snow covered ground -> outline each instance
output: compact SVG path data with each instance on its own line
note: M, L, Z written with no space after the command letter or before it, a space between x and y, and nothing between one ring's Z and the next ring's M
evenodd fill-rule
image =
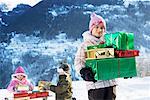
M117 79L118 87L117 85L116 92L117 96L116 100L150 100L150 77L139 78L135 77L137 78L125 79L121 78ZM87 95L85 83L82 81L75 81L77 82L73 82L74 94L74 95L77 99L78 100L88 100Z
M118 83L117 92L116 90L117 94L117 100L150 100L150 77L143 77L145 78L140 78L124 79L118 79Z
M122 79L124 78L117 79L118 84L116 92L117 93L117 97L116 100L150 100L150 77L139 78L135 77L137 78L126 79ZM76 97L77 100L88 100L88 99L85 83L84 81L73 81L73 94L74 92L73 96ZM0 100L4 100L4 97L7 97L9 95L12 97L12 95L10 95L11 94L6 91L8 90L1 89L0 92ZM55 96L53 95L47 100L54 100ZM9 99L12 100L14 99Z

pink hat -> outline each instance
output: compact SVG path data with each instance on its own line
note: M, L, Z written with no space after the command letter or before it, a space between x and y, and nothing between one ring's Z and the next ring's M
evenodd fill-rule
M26 77L28 76L26 75L24 70L22 66L20 66L15 70L15 74L12 75L12 77L14 77L18 75L22 75Z
M93 30L94 26L99 24L102 23L104 24L105 30L106 32L106 23L104 19L100 16L95 14L96 13L92 13L91 15L91 19L89 23L89 28L90 32Z

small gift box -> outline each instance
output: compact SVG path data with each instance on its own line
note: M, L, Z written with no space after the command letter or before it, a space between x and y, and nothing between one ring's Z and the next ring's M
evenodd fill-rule
M25 85L18 85L17 90L18 91L29 91L29 86Z
M14 93L14 100L30 100L30 96L29 98L28 93Z
M124 50L126 51L120 50L115 50L115 57L121 58L122 57L132 57L139 56L139 50Z
M85 59L98 59L109 58L113 58L114 56L114 48L99 48L101 49L96 49L88 50L86 51L87 55L86 54L87 58Z
M110 47L108 46L110 46L116 49L117 50L133 50L134 48L134 34L133 33L119 32L115 32L117 33L105 34L104 39L105 37L105 42L106 46Z

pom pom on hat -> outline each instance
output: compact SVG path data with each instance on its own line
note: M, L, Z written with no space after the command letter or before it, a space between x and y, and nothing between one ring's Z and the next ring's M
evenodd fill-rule
M104 19L100 16L94 13L92 13L90 17L91 19L89 23L89 31L92 32L92 31L96 24L97 25L101 23L103 23L105 28L105 32L106 30L106 23Z

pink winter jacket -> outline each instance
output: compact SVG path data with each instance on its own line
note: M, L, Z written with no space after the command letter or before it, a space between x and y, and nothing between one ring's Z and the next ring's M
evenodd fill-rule
M104 43L104 37L103 35L100 39L93 36L91 34L89 31L87 31L82 34L83 38L83 40L84 40L78 48L77 52L75 56L75 60L74 65L75 63L75 68L78 74L80 75L80 73L79 73L81 69L85 67L85 51L87 47L88 46L92 45L96 45L103 41ZM98 81L94 83L95 82L90 81L92 82L86 81L87 88L88 90L91 89L102 88L116 85L116 81L114 80L108 80L102 81L104 80L98 80Z
M11 92L15 92L15 88L19 85L25 85L29 86L29 90L33 90L33 86L25 77L25 79L21 81L15 78L13 79L12 79L8 87L7 86L7 90Z

